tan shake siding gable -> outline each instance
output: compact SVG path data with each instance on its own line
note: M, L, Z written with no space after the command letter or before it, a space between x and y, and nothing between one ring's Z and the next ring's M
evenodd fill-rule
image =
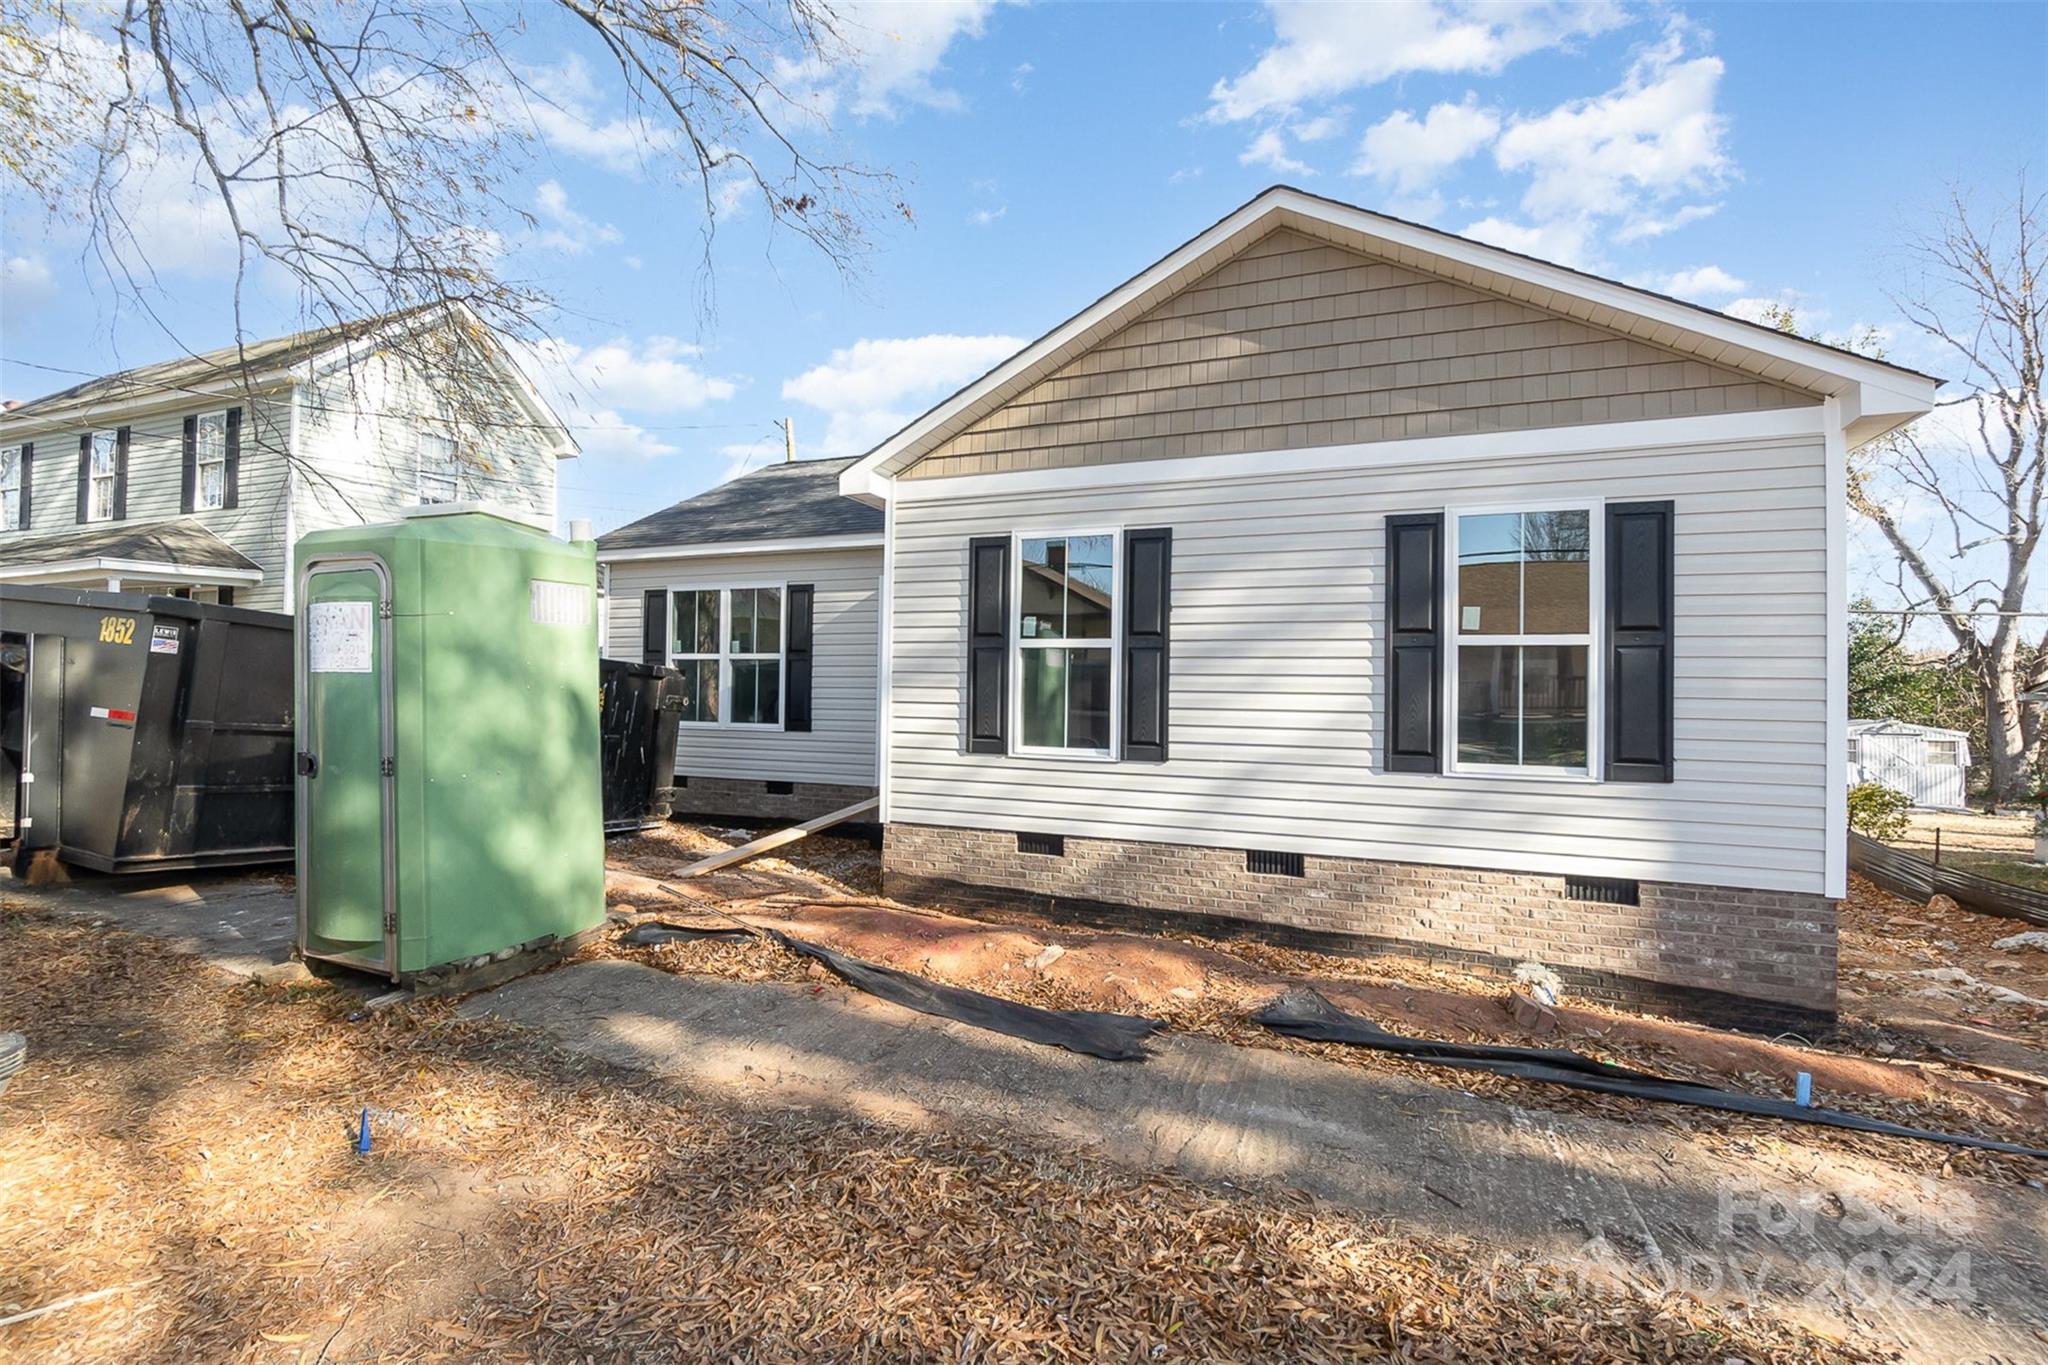
M1574 425L1818 405L1813 396L1279 228L942 445L902 475L914 479Z

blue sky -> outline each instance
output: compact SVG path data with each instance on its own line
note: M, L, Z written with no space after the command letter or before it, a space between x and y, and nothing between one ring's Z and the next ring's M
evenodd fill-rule
M844 154L897 172L914 220L885 220L857 279L844 280L791 237L769 238L757 209L722 223L714 250L715 309L699 307L701 205L647 160L562 31L537 21L520 54L558 79L563 112L518 187L537 223L507 243L509 267L545 285L563 305L535 362L587 453L562 467L562 512L610 528L782 453L776 418L793 416L801 455L852 454L1268 185L1282 181L1740 312L1783 299L1830 331L1895 321L1884 294L1905 268L1896 245L1933 210L1949 179L2004 190L2023 162L2048 176L2048 5L1633 5L1618 4L1293 6L946 3L847 5L856 53L805 82ZM25 399L88 374L164 357L175 344L91 277L73 237L10 200L0 252L0 393ZM165 250L160 310L180 319L181 342L207 346L230 337L220 253L203 247L203 224ZM1889 338L1894 358L1941 372L1945 362L1901 328ZM281 297L263 304L288 331L295 305Z

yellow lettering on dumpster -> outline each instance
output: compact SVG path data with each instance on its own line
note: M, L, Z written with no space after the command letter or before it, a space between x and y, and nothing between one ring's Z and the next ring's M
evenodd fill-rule
M136 622L134 618L107 616L101 618L99 638L100 642L127 645L133 643Z

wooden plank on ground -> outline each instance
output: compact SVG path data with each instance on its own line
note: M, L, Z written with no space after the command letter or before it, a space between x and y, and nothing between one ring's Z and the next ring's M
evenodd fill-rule
M799 825L779 830L678 869L673 875L679 878L689 878L702 875L741 863L804 838L811 834L855 818L878 809L878 797L869 799L816 818Z

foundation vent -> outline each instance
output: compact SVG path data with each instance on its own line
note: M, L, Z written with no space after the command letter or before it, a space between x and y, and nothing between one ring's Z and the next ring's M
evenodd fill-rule
M1276 851L1248 850L1246 854L1246 871L1253 874L1283 876L1299 878L1305 876L1305 860L1303 854Z
M767 781L764 785L768 795L792 795L794 790L794 783L790 781Z
M1640 888L1637 880L1573 876L1565 878L1565 898L1573 900L1604 904L1634 906L1640 905Z
M1064 855L1064 837L1060 835L1028 833L1017 834L1017 848L1020 853L1045 856L1060 857Z

